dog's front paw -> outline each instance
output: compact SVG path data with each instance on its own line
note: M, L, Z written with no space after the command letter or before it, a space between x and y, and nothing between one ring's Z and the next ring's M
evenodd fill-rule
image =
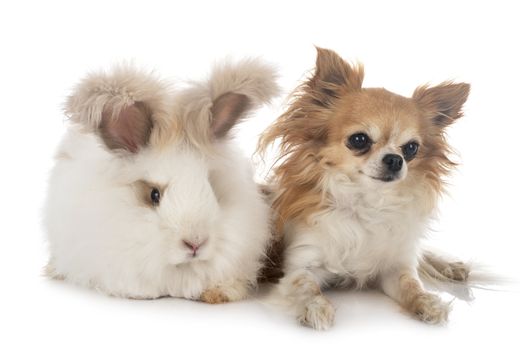
M299 318L300 323L307 326L317 330L327 330L333 325L334 321L335 313L335 309L329 300L322 295L320 295L313 298L305 307L303 314Z
M449 311L450 313L451 308L450 304L444 302L437 296L433 294L428 293L424 293L416 297L413 303L411 311L422 321L431 324L438 324L447 322Z

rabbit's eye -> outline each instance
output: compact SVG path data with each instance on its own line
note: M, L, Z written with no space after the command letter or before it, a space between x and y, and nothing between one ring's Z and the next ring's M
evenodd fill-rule
M157 188L153 188L151 191L150 196L151 200L154 205L158 205L160 203L160 199L161 195L159 190Z
M150 182L145 180L138 180L131 184L131 188L132 188L140 204L150 208L154 208L159 206L161 199L162 193L164 193L166 189L166 185L159 184Z

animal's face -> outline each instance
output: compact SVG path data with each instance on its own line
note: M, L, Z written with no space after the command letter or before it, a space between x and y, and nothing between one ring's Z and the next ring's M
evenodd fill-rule
M278 169L282 176L294 171L299 183L316 182L327 171L339 171L346 175L350 182L358 184L380 184L393 185L411 177L428 178L440 183L440 178L452 164L448 158L449 148L444 137L444 128L461 116L461 108L469 93L469 85L446 82L434 87L422 86L416 89L412 97L408 98L393 93L381 88L362 88L364 74L362 65L351 65L331 50L318 49L315 75L302 85L289 109L263 136L264 145L278 137L282 140L283 152L291 155Z
M210 171L205 160L194 152L173 149L160 152L148 151L136 159L134 165L140 178L129 184L135 195L136 204L130 204L139 206L142 213L155 227L154 231L158 233L163 239L168 261L174 265L193 262L199 260L208 260L212 257L216 243L221 239L221 229L218 224L218 218L220 214L220 206L217 197L219 189L214 187L210 179Z
M410 98L397 95L381 88L362 88L364 73L362 65L351 65L331 50L318 49L315 74L297 89L287 111L263 134L259 144L259 152L265 151L276 139L280 141L281 151L274 175L280 191L273 205L279 216L277 228L281 229L286 221L299 217L308 217L326 207L327 185L346 184L364 189L377 191L381 186L414 186L420 190L425 190L433 196L442 189L443 177L453 164L448 157L449 148L444 136L444 129L462 115L461 109L469 94L469 84L446 82L436 86L419 86Z
M364 89L359 91L347 93L340 97L331 108L331 113L327 123L328 135L325 147L318 152L326 165L344 172L352 182L371 185L376 184L384 184L389 185L403 180L410 174L423 171L420 164L429 158L428 149L424 145L424 140L428 139L428 124L414 100L397 95L383 89Z

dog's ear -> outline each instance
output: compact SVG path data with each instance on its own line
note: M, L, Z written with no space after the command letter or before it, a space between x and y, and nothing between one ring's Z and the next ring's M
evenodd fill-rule
M462 108L468 97L470 90L470 85L466 83L461 83L445 82L432 87L426 85L417 88L413 94L413 98L418 104L435 126L443 128L451 124L463 115Z
M362 64L352 65L345 61L334 51L317 47L317 52L316 67L314 75L310 80L311 86L314 90L320 92L324 98L333 98L338 96L341 90L353 91L361 89L364 76L364 70Z
M77 87L74 92L68 99L66 105L66 112L72 121L81 125L87 130L98 135L108 149L136 153L149 143L155 123L159 124L159 129L167 118L165 109L166 93L166 86L149 74L144 73L128 66L115 67L110 73L102 72L88 75Z

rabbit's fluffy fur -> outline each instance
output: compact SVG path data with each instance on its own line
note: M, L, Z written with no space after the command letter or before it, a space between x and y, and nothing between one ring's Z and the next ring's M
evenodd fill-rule
M267 102L278 92L275 73L271 67L257 60L245 60L235 64L227 63L217 66L206 82L194 83L187 89L172 94L167 85L150 74L127 67L119 67L110 72L93 73L80 83L66 104L66 112L70 119L70 127L59 147L50 180L44 220L51 255L47 271L52 277L61 278L114 295L132 298L182 297L210 302L223 302L244 298L250 288L254 286L269 238L269 210L257 188L249 162L233 147L228 134L232 126L256 107Z

